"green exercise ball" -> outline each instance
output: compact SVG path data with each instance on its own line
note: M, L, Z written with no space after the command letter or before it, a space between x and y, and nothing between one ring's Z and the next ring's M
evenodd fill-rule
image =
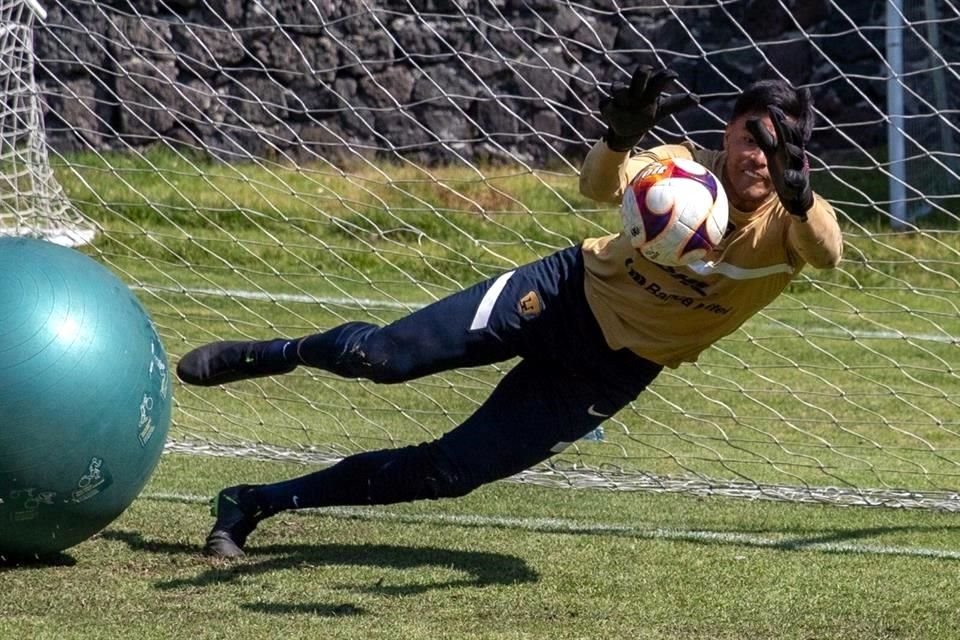
M156 466L165 443L171 415L171 383L165 352L153 323L130 289L108 269L76 250L35 239L0 237L0 557L27 557L53 554L88 539L120 515L140 493Z

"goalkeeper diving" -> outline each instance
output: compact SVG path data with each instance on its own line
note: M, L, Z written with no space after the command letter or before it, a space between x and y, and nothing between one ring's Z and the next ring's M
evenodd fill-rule
M257 377L283 375L303 366L386 384L400 383L447 370L520 359L473 414L440 438L416 445L358 453L324 469L277 483L227 487L214 500L215 521L204 546L208 555L241 557L249 536L263 519L285 510L345 505L374 505L462 496L485 484L514 475L557 454L632 402L664 369L689 362L777 298L804 267L833 269L841 258L842 240L834 209L811 189L806 149L811 137L814 117L810 93L779 80L758 81L736 97L719 150L699 149L688 143L635 149L659 122L699 103L697 97L687 92L665 93L676 78L674 71L641 66L627 86L615 87L599 106L607 131L586 156L580 175L580 192L601 203L618 204L631 179L649 162L671 158L693 159L720 177L729 202L729 226L722 242L706 259L681 267L665 267L646 260L631 244L626 233L587 238L580 243L468 287L385 326L352 321L309 336L248 342L219 341L192 350L178 362L177 375L187 385L214 386Z

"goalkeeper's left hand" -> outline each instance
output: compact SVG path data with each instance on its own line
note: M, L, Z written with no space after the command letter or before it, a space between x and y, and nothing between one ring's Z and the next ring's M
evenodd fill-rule
M809 167L802 137L798 126L788 121L783 111L774 106L769 106L768 109L776 134L775 140L758 118L750 118L746 124L747 129L763 152L767 160L769 174L775 190L787 211L802 221L806 221L807 213L813 203L813 193L810 186L809 175Z

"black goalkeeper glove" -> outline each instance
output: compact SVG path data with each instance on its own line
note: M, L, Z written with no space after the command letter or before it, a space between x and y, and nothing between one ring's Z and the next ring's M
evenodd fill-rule
M783 110L769 105L768 109L776 134L776 141L761 123L759 118L751 118L745 125L763 152L767 160L769 174L775 190L787 211L802 221L806 221L808 211L813 204L813 195L809 179L809 167L799 127L795 124L788 122Z
M599 106L601 120L609 126L604 138L611 150L622 152L631 150L646 133L652 129L660 120L698 103L699 99L696 95L687 93L668 96L661 95L668 84L677 78L676 72L668 69L653 70L651 66L641 65L634 72L629 86L618 85L613 88L610 96L602 99Z

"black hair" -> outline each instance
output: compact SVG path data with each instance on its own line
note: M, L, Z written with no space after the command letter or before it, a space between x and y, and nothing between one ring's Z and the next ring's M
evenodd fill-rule
M808 143L812 135L814 116L810 91L806 88L796 89L783 80L758 80L741 93L734 105L732 120L748 114L767 114L767 106L775 106L779 108L799 126L804 144Z

